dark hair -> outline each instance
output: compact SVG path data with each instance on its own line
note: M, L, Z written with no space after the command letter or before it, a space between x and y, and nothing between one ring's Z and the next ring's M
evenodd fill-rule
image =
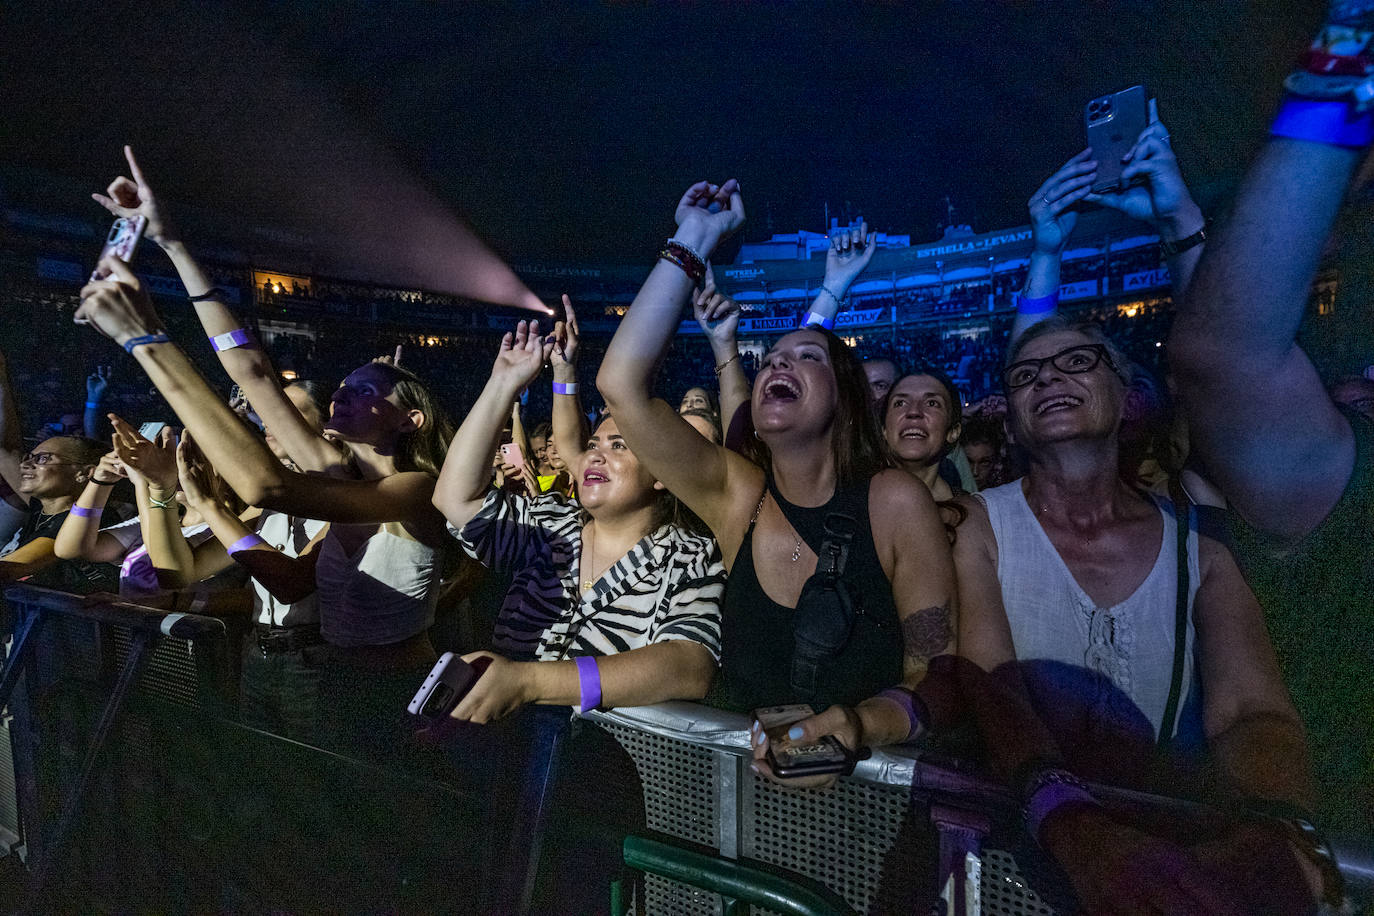
M713 440L714 444L721 444L723 441L723 434L721 426L721 419L718 414L702 408L692 408L680 413L682 417L696 417L704 419L710 424L715 436Z
M665 525L671 525L699 535L711 536L710 530L700 518L665 487L657 492L650 524L650 535ZM598 419L592 430L592 436L608 420L613 419L609 414Z
M78 465L85 466L93 466L99 463L102 457L110 451L110 444L83 436L53 436L43 444L49 443L54 440L61 440L74 443L74 456Z
M720 411L718 395L708 387L700 385L694 385L685 390L683 394L684 399L688 391L699 389L704 392L710 410L718 416ZM679 404L682 401L680 397Z
M548 421L542 421L534 427L528 435L530 439L541 437L546 440L552 435L552 424Z
M917 365L910 370L900 375L884 397L881 407L880 417L885 421L893 392L901 382L910 377L927 376L934 378L945 390L949 403L950 429L960 428L963 424L963 413L962 396L952 380L944 371L931 365L922 363Z
M286 388L295 388L304 392L320 414L322 420L327 420L330 414L330 406L333 390L326 384L317 380L299 379L289 383Z
M426 418L419 429L402 433L397 440L396 468L400 471L422 471L437 478L443 464L447 450L455 432L454 424L427 384L414 373L386 362L377 361L369 364L374 370L382 374L391 384L401 407L406 410L420 410Z
M805 329L820 334L825 339L832 369L836 380L838 397L832 433L831 448L839 486L848 486L867 479L888 466L885 447L873 415L867 379L859 359L843 340L827 329L812 327ZM744 445L747 457L766 470L771 469L771 452L756 434L751 421L749 433Z

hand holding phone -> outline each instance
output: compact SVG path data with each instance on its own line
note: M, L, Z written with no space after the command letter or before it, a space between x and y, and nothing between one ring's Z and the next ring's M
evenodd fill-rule
M1125 165L1123 159L1136 143L1140 134L1150 123L1148 99L1145 86L1137 85L1124 90L1094 99L1085 106L1085 127L1088 146L1092 148L1092 157L1098 163L1097 176L1091 191L1098 193L1119 189L1124 186L1122 171Z
M503 463L509 466L519 473L523 468L525 463L522 450L514 442L502 444L500 448Z
M434 721L441 720L448 716L473 686L485 668L485 663L480 669L451 652L445 652L434 666L407 707L410 713Z
M767 742L765 759L774 776L783 779L849 774L860 757L832 735L824 735L817 739L797 742L787 736L795 723L815 717L814 710L809 705L797 704L762 708L755 713L762 736Z
M120 217L115 220L108 235L97 264L107 257L114 257L127 264L131 263L135 251L146 229L147 221L145 217L139 215L130 218ZM106 275L98 265L90 276L92 281L104 279Z

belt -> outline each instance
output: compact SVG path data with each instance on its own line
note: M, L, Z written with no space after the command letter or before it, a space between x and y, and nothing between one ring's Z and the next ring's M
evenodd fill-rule
M323 642L318 623L289 627L280 627L257 623L254 628L254 635L258 649L265 655L296 651Z

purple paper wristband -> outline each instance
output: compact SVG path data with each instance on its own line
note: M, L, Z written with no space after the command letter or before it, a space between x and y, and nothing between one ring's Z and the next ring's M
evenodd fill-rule
M595 657L587 656L580 656L575 659L578 674L580 697L580 708L585 712L600 707L602 700L602 692L599 671Z
M1023 315L1034 315L1043 314L1053 311L1057 306L1059 298L1058 290L1046 296L1038 297L1029 297L1018 295L1017 304L1017 313Z
M908 716L909 728L907 735L901 741L911 741L924 732L929 731L929 713L925 703L910 690L895 687L885 689L877 693L878 697L887 699L899 705Z
M234 542L232 545L227 548L227 554L231 557L237 553L265 543L263 539L256 534L248 534Z
M553 393L557 395L576 395L578 391L578 383L564 383L554 382L552 386Z
M1362 148L1374 144L1374 112L1357 112L1346 102L1307 99L1290 95L1282 104L1271 127L1271 135L1347 148Z
M1027 830L1037 844L1041 843L1040 830L1046 818L1061 807L1070 804L1082 804L1096 806L1098 802L1088 791L1079 785L1069 782L1054 781L1045 783L1035 790L1025 805L1025 819Z
M103 510L99 508L90 508L74 505L69 510L71 515L84 518L99 516Z
M252 344L252 339L247 329L239 328L209 338L213 350L218 352L242 346L248 346Z

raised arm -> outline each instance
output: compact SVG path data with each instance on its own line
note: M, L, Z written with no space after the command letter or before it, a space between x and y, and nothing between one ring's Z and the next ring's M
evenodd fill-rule
M860 226L839 232L829 237L829 245L821 288L814 299L807 314L800 323L801 327L817 326L832 328L844 298L852 284L871 261L876 248L876 233L869 233L866 222L862 222Z
M579 349L580 331L570 297L566 294L562 296L565 313L564 320L556 323L553 334L554 342L549 358L553 371L553 395L552 434L565 464L570 469L577 467L590 433L578 389L578 376L576 362Z
M104 406L113 367L99 364L86 380L86 399L83 416L83 428L85 436L92 439L104 439L108 434Z
M1279 537L1297 539L1314 528L1333 509L1352 473L1355 452L1353 430L1331 401L1314 366L1295 341L1322 250L1353 174L1364 156L1364 150L1277 136L1270 139L1243 181L1230 219L1211 239L1180 305L1168 343L1170 359L1188 421L1192 442L1233 508L1251 524Z
M224 301L223 296L190 253L136 161L130 147L124 147L132 178L121 176L115 179L104 194L93 194L93 198L113 214L126 217L143 216L148 222L144 233L168 254L191 298L206 335L214 341L219 360L231 379L240 386L254 411L282 445L298 469L306 472L327 470L342 465L341 453L309 426L283 392L279 378L265 351L252 340Z
M651 396L656 367L670 344L695 282L684 267L663 257L655 265L616 332L597 375L597 385L629 447L649 473L693 510L716 534L729 563L744 531L737 516L740 504L757 498L761 482L761 472L744 458L706 440L668 404ZM698 262L704 277L704 263L722 237L734 231L744 220L743 204L737 183L732 180L719 187L702 181L688 189L678 204L676 240L700 261L673 254L694 270Z
M1090 193L1096 167L1088 148L1070 159L1043 183L1028 202L1033 241L1026 281L1017 298L1017 308L1008 343L1009 348L1032 325L1056 313L1061 275L1061 258L1077 222L1079 214L1078 204Z
M708 263L704 286L692 297L694 317L708 340L713 355L719 391L719 416L722 434L729 430L739 408L749 401L751 393L750 386L741 364L737 338L740 309L738 302L716 291L713 270Z
M85 559L97 562L115 563L120 561L126 552L123 544L111 535L100 531L100 519L109 497L112 488L124 475L122 464L114 451L102 457L86 487L63 522L54 540L53 551L59 559Z
M538 322L520 321L515 332L504 334L493 368L486 385L456 434L450 447L433 494L433 502L452 526L461 530L480 509L490 484L491 457L497 446L507 413L521 391L537 377L554 346L553 341L540 337Z
M224 404L177 346L169 341L141 283L123 262L111 258L101 261L110 278L86 285L76 321L92 325L122 346L133 341L132 353L207 456L240 498L249 504L325 521L366 524L396 521L421 525L439 535L442 521L432 507L433 478L421 472L402 472L379 479L347 480L289 472Z
M111 414L116 452L131 477L135 479L142 539L162 588L179 590L194 581L192 574L194 563L192 549L183 535L177 499L178 472L175 455L176 445L171 427L164 427L153 441L147 440L121 418Z

